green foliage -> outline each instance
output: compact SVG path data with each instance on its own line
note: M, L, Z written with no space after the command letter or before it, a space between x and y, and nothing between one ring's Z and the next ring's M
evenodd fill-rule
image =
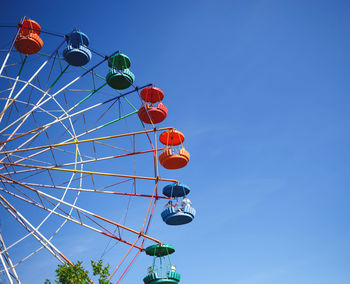
M108 264L104 267L103 266L102 260L99 260L96 264L95 262L91 260L91 265L93 269L93 274L94 276L98 275L100 276L99 280L99 284L110 284L111 282L107 280L110 275L109 271L109 267L110 268Z
M82 262L78 261L75 265L72 266L67 263L58 266L56 270L56 274L57 278L54 283L63 284L86 284L90 283L90 280L87 269L86 271L82 265ZM98 281L99 284L111 284L111 282L107 280L110 275L109 268L110 268L108 264L104 267L101 259L97 262L91 261L91 264L93 272L93 276L99 276ZM44 284L51 284L50 280L46 279Z
M58 278L58 282L56 279L56 283L67 284L73 284L77 283L82 284L88 284L89 280L88 271L84 270L83 265L82 267L82 262L78 261L75 265L72 266L67 263L58 266L56 270L56 274Z

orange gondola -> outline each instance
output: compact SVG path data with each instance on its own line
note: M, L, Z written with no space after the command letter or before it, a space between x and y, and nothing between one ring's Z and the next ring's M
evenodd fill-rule
M187 165L190 159L190 155L188 151L182 145L185 139L184 134L179 131L175 129L164 131L164 132L160 134L159 139L161 143L167 146L162 152L159 156L159 161L162 166L167 169L178 169L182 168Z
M185 138L184 135L184 134L177 130L174 129L163 132L160 136L159 139L162 144L169 146L175 146L179 145L183 143Z
M185 167L188 163L190 159L190 155L188 151L183 147L182 146L177 154L174 150L175 149L167 148L159 155L159 161L162 166L167 169L179 169Z
M40 26L36 21L29 19L24 19L22 23L17 26L20 28L18 35L14 44L15 48L21 53L27 55L35 54L36 53L40 51L43 46L43 42L39 35L41 31L41 27Z

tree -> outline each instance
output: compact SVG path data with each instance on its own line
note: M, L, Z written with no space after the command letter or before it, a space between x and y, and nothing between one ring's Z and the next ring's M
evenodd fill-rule
M73 265L73 266L67 263L58 266L56 270L56 274L57 278L54 283L65 284L89 284L90 282L89 272L82 267L82 262L78 261L77 263ZM112 284L108 280L109 274L110 276L109 269L109 265L103 266L102 260L95 262L91 260L91 264L93 272L93 276L99 276L98 281L99 284ZM46 279L44 284L51 284L50 280Z

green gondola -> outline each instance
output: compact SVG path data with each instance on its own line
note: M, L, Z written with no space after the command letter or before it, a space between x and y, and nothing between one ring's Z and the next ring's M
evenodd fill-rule
M153 265L148 268L148 274L143 280L145 284L175 284L179 283L181 278L180 274L176 272L176 268L174 264L172 266L169 255L175 252L175 248L172 245L162 244L160 245L154 245L146 248L146 254L152 256L153 256ZM158 259L159 265L155 265Z
M132 85L135 80L135 76L129 69L131 63L129 57L119 51L108 59L108 66L111 68L106 76L106 80L109 86L114 89L121 90L126 89Z

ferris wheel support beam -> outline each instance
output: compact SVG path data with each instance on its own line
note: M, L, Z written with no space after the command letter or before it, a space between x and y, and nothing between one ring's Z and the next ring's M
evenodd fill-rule
M86 228L101 234L119 241L126 244L130 246L132 246L133 244L118 237L111 233L107 233L103 231L89 225L85 224L85 223L74 218L69 214L66 211L67 216L52 210L36 202L31 201L23 197L9 191L0 188L2 191L10 195L28 203L32 205L40 208L49 212L51 212L56 215L67 220L82 226ZM143 250L143 248L139 246L138 246L133 245L137 248ZM1 254L3 252L1 251L0 251ZM13 246L9 247L10 248Z
M144 229L145 225L148 218L148 214L150 213L151 206L153 202L154 197L156 194L158 184L158 180L155 180L155 185L153 190L152 197L149 203L145 218L141 229L141 233Z
M0 250L4 251L4 254L7 260L9 265L9 269L11 270L13 278L17 281L18 284L22 284L21 283L16 272L15 267L14 267L8 252L4 241L2 235L0 231ZM2 254L0 251L0 256L2 256Z
M20 164L14 163L2 162L2 164L7 165L17 166L24 167L32 168L45 169L50 170L67 172L78 173L94 175L108 176L115 177L121 177L134 179L138 179L160 181L164 181L176 183L180 182L177 180L165 178L156 177L152 177L138 176L130 175L118 174L110 173L98 172L82 170L70 169L66 169L54 167L49 167L34 165ZM9 177L3 176L5 175L0 174L0 176L8 178Z
M3 254L0 254L0 258L2 266L3 266L7 277L11 284L15 284L14 283L11 276L9 272L6 264L2 255Z
M133 262L134 262L136 258L139 254L139 253L143 251L145 249L139 249L128 265L123 272L116 283L117 284L121 281L124 276L131 266ZM153 206L150 216L149 215L147 226L145 232L147 234L149 227L150 223L153 213L155 207L155 203L154 201ZM142 248L145 241L145 238L143 238L141 245ZM115 270L116 270L119 268L117 267Z
M53 255L62 263L68 262L68 263L72 265L74 264L48 240L37 230L36 229L25 217L16 209L0 194L1 203L4 208L25 228Z
M135 260L139 253L143 251L145 249L138 250L138 251L123 272L116 283L117 284L120 282L130 267ZM154 202L153 205L151 213L148 219L148 221L145 232L147 234L149 227L151 219L153 215L153 213L155 206L156 202ZM145 241L145 238L143 238L141 245L142 248Z
M80 161L56 165L56 167L62 167L71 166L76 164L77 165L95 162L98 162L106 160L119 158L124 157L141 154L153 152L157 151L154 149L150 149L152 150L147 150L143 151L133 152L125 154L103 157L99 158L95 158L87 160L82 160ZM32 159L29 157L22 157L18 155L13 155L16 157L27 160L31 160L35 162L47 164L50 164L45 162L37 160ZM19 171L21 172L16 171L16 173L22 173L27 171ZM12 163L15 165L17 164L19 160ZM166 148L161 148L157 150L163 150ZM28 171L32 171L36 169L30 169L32 170L26 170ZM13 172L9 172L9 174L15 173Z
M152 149L150 150L149 150L133 152L125 154L104 157L91 159L89 160L85 160L76 163L77 165L80 164L84 164L93 162L97 162L106 160L113 159L130 156L142 154L153 152L157 151L153 149ZM57 167L64 167L73 165L76 164L72 162L70 163L69 163L57 165ZM158 150L163 150L166 148L161 148ZM107 145L106 143L105 145Z
M60 199L57 198L41 191L33 188L20 182L8 177L1 174L0 173L0 177L7 179L32 191L42 196L45 196L51 199L59 202L72 208L76 209L76 210L87 214L101 220L116 226L122 229L124 229L137 235L142 236L159 244L162 244L162 242L158 240L143 233L142 231L140 232L118 223L103 217L99 215L84 209ZM0 199L4 198L0 194Z
M64 142L55 144L40 146L22 149L17 149L8 151L4 151L0 152L0 154L7 154L11 153L27 151L36 150L47 148L53 148L63 146L78 144L90 142L94 142L104 140L123 137L131 136L135 135L148 133L162 131L168 130L172 130L175 128L173 127L165 127L161 128L155 128L151 130L146 130L128 133L113 135L107 136L88 139L68 142ZM2 141L4 142L0 142L0 144L3 144L9 142L7 141Z
M153 197L156 199L171 199L170 197L158 195L152 196L154 195L145 194L129 193L123 192L119 192L95 189L89 189L77 188L61 186L56 186L45 184L41 184L31 183L21 182L24 184L29 186L33 186L46 188L57 189L67 189L73 191L77 191L95 193L111 194L118 195L126 196L143 197L151 198ZM9 181L2 180L2 182L10 184L13 184L11 183L13 182ZM134 180L132 179L128 179L127 181ZM1 187L0 190L2 190Z
M155 199L154 198L157 191L158 180L156 180L155 183L155 185L152 196L146 215L141 231L143 231L147 220L148 218L148 222L146 228L145 233L147 233L151 219L152 217L156 202L157 199ZM136 254L127 267L122 274L117 282L118 283L119 283L137 256L142 250L138 250L137 254ZM130 252L132 247L128 250L128 252L127 253L119 264L114 270L112 274L110 276L108 280L110 280L118 269L126 257ZM141 246L142 247L145 240L145 238L144 237ZM153 201L153 205L151 212L150 213L150 209L151 207ZM135 241L135 243L137 242L139 238ZM154 199L154 203L153 200L153 198Z
M118 265L110 275L108 279L109 282L113 276L120 266L124 261L125 259L128 255L132 249L133 248L134 248L136 244L140 238L142 236L138 236L132 245L132 246L131 245L127 252L122 259Z

